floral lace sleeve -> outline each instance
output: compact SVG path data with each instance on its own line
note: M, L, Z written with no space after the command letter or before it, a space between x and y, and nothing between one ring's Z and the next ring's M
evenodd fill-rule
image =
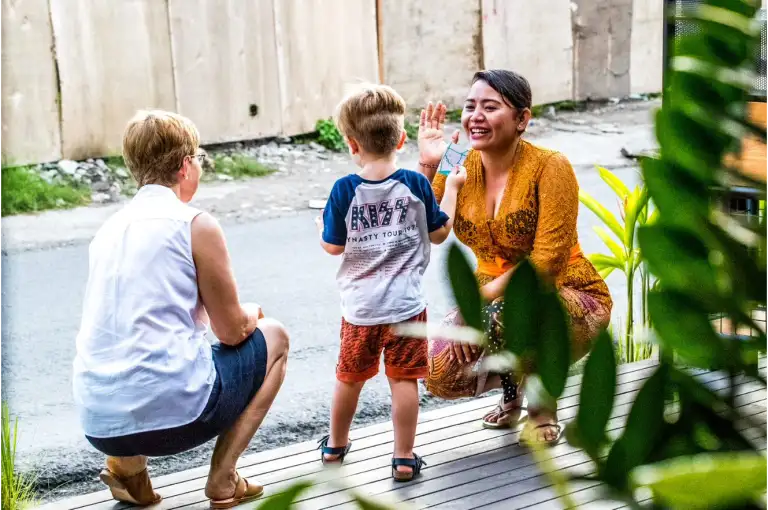
M569 261L571 250L577 239L576 229L579 204L578 195L578 183L572 166L564 155L555 152L547 161L538 181L538 195L539 203L538 220L531 260L542 273L549 274L554 280L564 271Z
M434 178L432 184L432 188L436 198L438 204L441 202L444 194L447 176L443 174L437 173Z

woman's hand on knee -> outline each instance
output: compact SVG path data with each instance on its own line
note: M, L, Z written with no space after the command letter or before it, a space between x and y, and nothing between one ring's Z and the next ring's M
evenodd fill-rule
M478 358L479 350L478 345L456 342L451 344L450 357L451 360L457 360L461 363L469 363L474 361Z

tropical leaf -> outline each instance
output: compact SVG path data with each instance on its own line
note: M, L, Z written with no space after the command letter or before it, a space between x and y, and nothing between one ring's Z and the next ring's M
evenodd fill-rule
M613 213L612 213L585 191L579 189L579 201L593 212L603 223L607 227L620 239L624 239L624 230L620 223Z
M623 248L609 233L606 229L601 226L594 226L594 230L604 243L610 250L616 258L618 260L623 264L626 260L626 256Z
M623 262L611 256L597 253L599 254L593 254L588 256L588 258L598 271L602 269L611 268L620 270L625 272L625 266Z
M606 168L598 166L598 171L600 176L604 182L609 185L619 198L623 199L630 194L628 187L612 172Z

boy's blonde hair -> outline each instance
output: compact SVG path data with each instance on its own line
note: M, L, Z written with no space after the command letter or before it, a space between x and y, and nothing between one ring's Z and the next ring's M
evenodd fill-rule
M124 132L123 141L123 156L127 166L140 187L146 184L158 184L168 186L176 185L176 175L187 156L195 156L200 142L198 130L188 118L175 113L159 110L139 110L129 122Z
M406 110L406 104L404 100L395 90L388 86L375 84L364 84L356 87L337 107L336 121L339 131L348 138L354 138L364 151L376 155L385 155L393 152L397 149L404 127L404 117Z

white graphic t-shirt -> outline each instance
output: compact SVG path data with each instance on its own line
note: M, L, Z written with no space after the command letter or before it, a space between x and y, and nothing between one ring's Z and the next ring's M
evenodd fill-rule
M357 325L375 325L402 322L418 314L427 307L422 290L422 276L429 262L431 245L428 234L441 227L448 221L448 216L440 210L429 182L422 174L402 168L383 181L371 181L354 174L343 177L335 183L323 214L324 223L323 240L330 244L345 246L342 263L337 275L343 316L347 322Z

